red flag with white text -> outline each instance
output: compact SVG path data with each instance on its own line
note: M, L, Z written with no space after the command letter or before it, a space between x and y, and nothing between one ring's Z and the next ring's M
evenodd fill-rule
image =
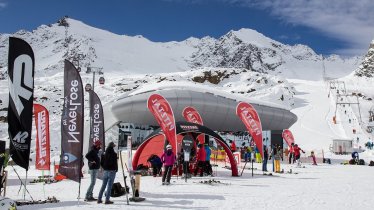
M158 123L165 134L169 142L172 146L175 153L178 151L177 144L175 121L173 111L170 105L166 99L162 96L158 94L153 94L148 98L147 105L147 106L150 111L153 115Z
M201 116L197 110L193 107L187 106L189 107L185 107L182 113L183 117L189 122L195 123L201 125L203 125L203 121ZM205 134L200 134L197 138L200 143L203 144L205 143Z
M49 113L47 109L43 106L38 104L34 104L34 113L36 129L36 155L35 168L39 170L50 170L50 143L49 122Z
M241 102L237 105L236 109L236 113L245 125L250 134L254 140L255 143L262 157L263 157L263 145L262 132L262 128L261 121L257 112L252 105L249 104L245 102Z
M294 139L293 135L291 131L287 129L285 129L282 134L283 139L284 139L289 147L290 147L293 142L294 144Z

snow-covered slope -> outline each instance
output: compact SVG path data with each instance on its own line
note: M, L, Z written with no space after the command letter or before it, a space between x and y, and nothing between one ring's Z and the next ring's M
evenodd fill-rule
M83 68L81 74L84 83L92 83L92 74L85 72L87 66L102 67L106 81L106 85L96 85L95 90L101 98L104 104L125 92L133 90L145 84L164 82L182 82L193 84L198 83L222 90L232 94L238 94L279 104L290 108L298 115L299 120L292 128L298 141L309 148L327 148L331 142L331 138L346 135L331 128L328 115L334 107L334 103L331 98L327 98L328 86L321 80L326 79L346 77L352 79L352 83L358 81L352 76L352 72L360 63L360 57L344 59L336 55L332 55L324 58L305 45L299 45L289 46L273 40L253 30L247 29L242 29L238 31L231 31L219 38L205 37L201 39L192 38L179 42L169 42L163 43L153 42L141 36L135 36L117 35L110 32L88 26L81 22L73 19L64 18L54 24L41 26L32 32L20 31L11 35L27 40L34 50L36 58L35 89L35 103L41 103L49 109L51 114L51 130L52 146L54 150L59 150L60 128L59 127L63 93L63 59L73 60L80 57L79 65ZM8 38L11 34L0 34L0 115L2 122L6 121L6 111L8 102L7 67ZM7 132L6 123L0 123L0 139L7 139ZM367 85L369 91L371 83L366 81L363 86Z

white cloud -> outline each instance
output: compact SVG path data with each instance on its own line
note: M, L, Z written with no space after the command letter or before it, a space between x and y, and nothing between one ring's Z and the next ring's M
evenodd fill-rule
M315 29L328 36L345 42L347 46L343 49L337 49L332 53L337 53L348 56L362 54L366 53L369 46L370 42L374 37L374 1L370 0L219 0L221 1L244 6L263 9L271 12L271 14L290 24L306 26Z

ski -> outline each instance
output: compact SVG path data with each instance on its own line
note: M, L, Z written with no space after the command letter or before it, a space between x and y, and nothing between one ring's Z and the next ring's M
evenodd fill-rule
M128 163L127 167L129 174L130 178L130 182L132 189L132 196L129 200L134 202L138 202L146 200L144 199L146 198L139 197L139 193L136 188L135 177L135 172L132 165L132 138L133 137L129 136L127 141L127 145Z
M127 189L128 187L127 188L126 178L123 165L122 152L123 151L119 151L120 155L120 159L121 165L123 176L124 181L125 189L127 204L128 205L129 205L129 201Z

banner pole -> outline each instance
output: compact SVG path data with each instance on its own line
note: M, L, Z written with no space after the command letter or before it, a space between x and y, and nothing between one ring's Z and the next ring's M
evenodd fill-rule
M24 185L24 195L23 196L25 201L26 191L27 179L28 175L28 171L26 169L26 177Z
M79 184L78 195L77 200L78 198L78 206L80 202L80 198L81 184L81 179L82 175L81 177L82 169L82 161L83 157L82 156L79 166L80 166L79 179Z
M13 165L11 165L11 166L16 174L21 183L21 188L23 184L24 185L24 183L22 181L22 180L19 175L15 169ZM26 190L30 197L31 197L32 201L34 201L34 200L30 193L27 189L25 186L25 188Z
M45 182L46 182L44 174L44 170L42 170L42 174L43 184L43 196L45 200Z

